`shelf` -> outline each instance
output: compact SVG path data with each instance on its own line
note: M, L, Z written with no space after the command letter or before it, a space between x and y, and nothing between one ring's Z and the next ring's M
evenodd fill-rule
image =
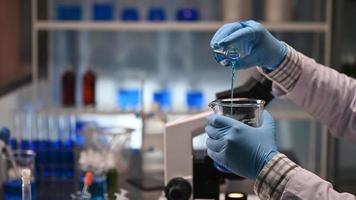
M100 108L84 107L80 108L68 107L52 107L54 108L48 108L43 110L50 113L52 113L51 112L60 114L64 114L83 115L118 115L131 114L135 114L139 113L139 111L135 112L136 111L125 111L117 109L104 109Z
M162 31L210 31L214 32L225 23L223 22L155 22L92 22L88 21L72 22L44 21L36 21L34 25L35 30L43 30L49 31L60 30L85 31L83 30L98 31L145 31L149 32ZM271 31L290 32L326 32L328 28L327 24L322 22L293 22L273 23L267 22L262 24Z
M63 114L84 115L116 115L135 114L140 114L140 110L134 111L121 110L117 108L108 108L80 107L51 107L49 108L45 108L41 110L40 111L52 113ZM170 115L176 115L181 116L198 114L204 111L193 111L189 112L185 111L170 111L165 113L165 114Z
M113 109L93 108L88 108L82 107L84 108L51 108L45 109L45 111L50 112L61 114L85 115L116 115L135 114L139 114L139 111L125 111L114 108ZM271 113L275 119L280 120L280 119L287 120L315 120L312 116L305 112L301 110L285 109L268 109ZM182 111L172 111L165 113L169 116L182 116L193 115L198 114L202 112L207 112L211 110L205 110L203 111L196 111L192 112Z

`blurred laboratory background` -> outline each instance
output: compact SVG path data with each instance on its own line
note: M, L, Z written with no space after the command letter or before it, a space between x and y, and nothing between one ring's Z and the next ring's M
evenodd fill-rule
M79 199L77 194L89 181L92 200L115 199L115 193L126 190L129 199L158 199L164 189L164 131L165 123L210 110L208 104L216 98L216 94L230 89L230 71L215 62L210 45L210 40L217 29L225 23L248 19L258 20L277 37L318 62L325 64L356 78L356 25L355 17L356 1L350 0L144 0L1 0L0 8L0 125L10 129L11 136L7 144L11 148L19 167L29 167L34 175L31 182L32 199ZM283 99L273 99L266 108L276 118L278 147L303 167L332 182L338 190L356 193L356 145L333 138L325 134L328 130L300 108ZM17 180L6 155L1 155L0 162L1 200L21 200L21 181ZM226 181L223 191L232 191L237 188L244 193L253 193L253 183L239 179ZM239 72L236 79L236 87L246 85L251 77L258 77L258 70L252 69ZM205 150L205 136L193 137L193 149ZM85 172L94 168L94 178Z

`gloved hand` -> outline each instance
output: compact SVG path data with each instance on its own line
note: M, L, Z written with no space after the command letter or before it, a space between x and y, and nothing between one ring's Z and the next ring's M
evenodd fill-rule
M226 49L231 46L235 47L240 54L240 60L236 64L238 69L245 69L254 66L259 66L270 70L274 70L281 64L287 53L288 49L285 43L278 40L267 30L259 23L251 20L240 22L230 23L223 26L217 31L211 41L211 48L216 49L223 48L221 49Z
M208 125L205 129L209 137L207 140L208 154L212 159L224 168L240 176L254 180L255 180L258 175L267 162L272 159L272 157L278 153L275 137L275 124L273 118L267 111L263 111L262 118L262 125L256 128L247 125L241 122L228 117L214 114L208 116Z

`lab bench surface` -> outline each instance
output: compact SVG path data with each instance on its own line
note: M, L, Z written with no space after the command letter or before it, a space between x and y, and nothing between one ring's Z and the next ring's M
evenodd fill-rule
M229 181L229 183L221 187L222 192L223 191L234 192L242 192L248 194L248 200L256 200L260 199L255 195L254 196L253 187L254 182L249 180L240 180L238 181ZM138 199L143 200L158 200L161 194L162 194L162 190L146 191L140 189L132 185L126 181L122 184L123 188L129 192L128 196L130 200L134 200ZM224 200L224 194L220 194L220 200Z
M125 180L120 180L121 185L121 189L122 188L128 191L128 198L131 200L158 200L163 190L154 190L148 191L142 190L133 185L126 181L126 179L122 175L122 179L125 179ZM248 200L256 200L260 199L253 193L253 181L247 180L241 180L239 181L231 181L226 185L221 187L222 192L223 191L234 192L239 191L237 192L242 192L248 194ZM224 200L224 194L220 194L220 200ZM2 197L2 188L0 188L0 197Z

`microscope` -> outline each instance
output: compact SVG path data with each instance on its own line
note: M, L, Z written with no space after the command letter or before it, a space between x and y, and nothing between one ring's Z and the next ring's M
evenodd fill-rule
M214 166L213 160L208 157L206 151L197 151L193 150L193 138L203 133L206 125L206 117L212 112L205 112L193 116L166 124L164 136L164 148L165 156L164 167L165 195L168 200L210 199L219 199L220 191L219 186L226 179L243 179L243 178L233 174L219 172ZM261 76L257 77L252 77L243 85L234 89L234 93L239 97L261 99L268 103L274 98L271 92L272 82L264 77ZM231 91L227 90L216 94L217 99L230 98Z

